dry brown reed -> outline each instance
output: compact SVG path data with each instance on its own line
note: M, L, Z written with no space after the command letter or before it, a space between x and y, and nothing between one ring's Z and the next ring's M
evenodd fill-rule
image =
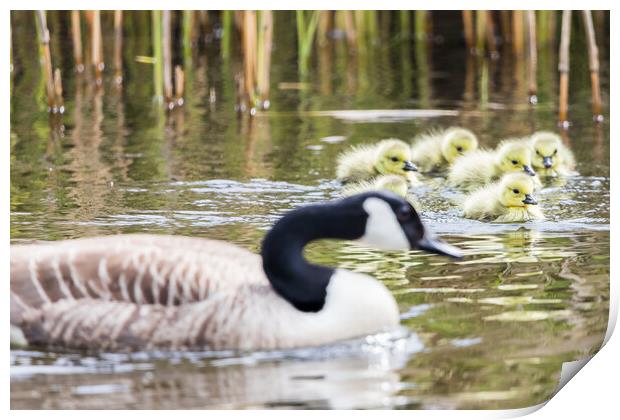
M567 117L568 107L569 63L569 55L570 37L572 12L567 10L563 11L562 18L561 39L560 44L558 68L560 75L560 85L559 108L559 122L560 126L565 128L568 127L568 121Z
M586 33L588 50L590 75L591 75L592 99L592 108L595 121L599 122L603 120L602 113L599 73L599 69L598 48L596 42L594 28L591 11L585 9L582 13Z
M92 60L95 72L95 82L97 86L101 87L103 83L102 77L104 68L102 38L100 10L94 10L91 15L92 19L91 29L92 45Z
M81 29L80 22L80 12L75 10L71 12L71 28L73 44L73 49L75 64L76 71L80 73L84 71L84 67L82 51Z
M529 9L526 13L526 22L528 30L528 71L529 93L529 97L530 103L534 104L537 103L537 50L536 25L535 12Z
M119 10L115 10L114 13L114 70L115 68L114 80L117 85L121 85L123 80L122 57L122 38L123 16L123 11Z

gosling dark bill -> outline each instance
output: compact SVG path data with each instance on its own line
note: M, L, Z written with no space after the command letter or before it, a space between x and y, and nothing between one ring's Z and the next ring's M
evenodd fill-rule
M523 168L524 171L531 176L535 176L536 174L534 170L528 165L524 165Z
M537 202L533 196L529 194L527 194L526 193L525 198L522 202L525 204L533 205L537 205L538 204Z
M418 169L416 165L410 161L405 161L404 163L403 170L408 171L418 171Z

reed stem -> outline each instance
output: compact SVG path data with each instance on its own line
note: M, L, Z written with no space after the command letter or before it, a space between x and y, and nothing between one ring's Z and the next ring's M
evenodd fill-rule
M158 102L163 100L163 66L161 24L161 10L154 10L151 12L152 22L151 24L152 28L153 49L154 63L154 82L155 98Z
M177 64L174 69L175 73L175 102L177 106L182 106L184 102L184 92L185 78L183 69Z
M519 10L514 10L512 13L512 37L513 51L515 55L519 56L523 55L524 46L523 25L523 11Z
M224 59L230 58L231 43L233 28L233 11L229 10L222 11L222 31L221 50L221 54Z
M465 41L468 52L470 53L474 52L474 19L473 14L471 10L463 10L462 13L463 24Z
M244 62L244 79L243 90L248 100L251 109L255 107L256 95L256 84L255 80L256 76L257 59L256 55L257 35L257 20L255 11L243 11L243 40Z
M328 34L331 28L332 12L333 11L325 10L323 11L319 11L319 18L317 34L317 41L319 46L323 46L327 45L328 39Z
M568 109L569 59L570 36L571 28L571 10L564 10L562 16L562 20L561 37L558 68L560 75L560 86L559 109L559 124L564 128L568 127L567 113Z
M184 66L188 69L191 64L192 58L192 49L194 41L194 17L195 11L185 10L181 13L183 13L182 27L183 47Z
M500 13L501 27L503 45L511 41L511 33L510 10L501 10Z
M73 44L73 49L76 71L81 74L84 70L84 65L83 61L81 32L80 17L80 11L74 10L71 13L71 28Z
M488 11L484 11L484 14L486 22L486 38L491 58L495 59L499 58L499 56L495 34L495 27L493 19L492 11L486 10Z
M529 44L528 53L529 62L528 69L529 91L529 97L530 103L534 104L537 103L537 49L536 26L535 12L529 9L526 13L526 22L528 30L528 46Z
M485 48L485 43L487 28L486 30L487 25L486 12L485 10L476 10L476 54L484 54Z
M95 9L92 13L92 58L95 71L95 82L97 86L102 86L103 81L102 78L102 73L104 69L102 38L101 26L100 11Z
M257 69L257 82L258 84L257 89L262 108L269 108L269 103L270 73L271 54L273 41L273 12L269 10L259 12L260 22L258 37L258 47L259 51Z
M583 10L582 15L586 32L589 61L589 67L591 76L592 94L592 105L594 120L598 122L603 121L602 112L600 86L599 75L599 69L598 48L596 42L591 10Z
M55 96L53 79L51 57L49 41L50 41L50 36L47 24L45 11L37 10L35 13L36 23L39 36L39 40L43 54L42 56L45 82L48 106L48 112L54 112L55 106Z
M316 11L310 11L311 15L307 20L304 11L298 10L296 14L298 42L298 61L299 71L302 78L307 76L309 69L309 62L312 50L312 47L318 23L319 13Z
M56 112L60 113L64 113L64 107L63 90L61 77L61 73L60 69L56 68L54 72L54 86L55 104Z
M354 51L356 49L357 41L357 32L355 28L353 16L353 12L349 10L344 10L346 11L342 11L344 23L347 42L348 47L350 52Z
M170 10L162 10L162 31L163 53L162 57L163 59L163 71L164 93L164 99L168 108L172 108L174 105L172 78L172 67L171 44L171 33Z
M123 20L123 11L119 10L114 10L114 63L115 73L114 80L117 85L121 85L123 80L122 61L122 42Z

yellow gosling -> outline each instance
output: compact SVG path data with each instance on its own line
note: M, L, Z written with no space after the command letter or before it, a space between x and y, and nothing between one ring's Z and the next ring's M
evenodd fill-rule
M544 220L544 215L538 206L533 194L535 188L533 176L518 172L514 172L505 175L497 182L490 184L471 193L466 197L463 203L464 217L472 219L485 220L501 223L515 223L536 220Z
M416 197L408 192L409 185L408 181L404 177L396 175L380 175L375 178L370 180L353 182L345 184L341 194L344 196L350 196L369 191L384 190L390 191L406 199L416 210L420 211L420 204Z
M409 145L402 141L397 139L385 139L373 145L364 145L354 147L340 155L337 162L337 178L344 183L371 179L379 175L398 175L407 179L412 186L420 183L412 172L417 171L417 167L411 162L411 149Z
M532 164L537 173L542 176L552 176L550 177L576 175L575 166L575 159L573 153L568 147L564 145L559 135L546 131L540 131L533 134L529 141L532 148Z
M421 172L430 172L444 168L450 165L458 158L470 152L477 150L478 146L478 140L474 133L469 130L458 127L452 127L444 130L434 130L418 136L414 140L412 147L412 160L418 167Z
M464 188L470 190L476 189L481 187L500 178L504 174L512 172L522 172L534 177L536 174L532 168L531 164L531 151L529 145L521 139L503 140L493 151L485 150L478 150L467 154L457 159L451 167L448 176L448 182L451 186Z

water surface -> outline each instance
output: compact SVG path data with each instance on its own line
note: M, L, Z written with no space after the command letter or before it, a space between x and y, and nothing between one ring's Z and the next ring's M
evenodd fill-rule
M133 57L150 54L147 14L135 13L124 50L125 82L121 90L115 86L108 70L102 91L94 88L89 74L73 75L70 50L59 48L59 42L68 42L64 15L50 12L53 55L64 71L66 114L50 120L45 110L32 26L24 24L33 16L25 12L13 14L13 62L11 108L11 242L15 243L134 232L177 234L223 239L257 251L265 231L285 210L339 196L339 185L334 180L335 158L348 146L390 137L408 139L427 128L463 125L477 133L483 146L494 146L502 137L526 135L537 129L555 129L557 86L555 48L541 46L539 62L539 104L528 106L524 67L508 53L497 60L467 58L455 26L460 16L440 12L434 20L435 41L425 46L392 33L357 59L347 55L344 40L338 39L317 50L306 85L280 85L300 81L296 68L294 31L280 31L273 57L271 108L252 119L236 115L233 75L240 67L238 55L221 60L217 26L193 54L185 107L166 115L153 100L152 69ZM442 178L425 178L425 185L415 190L423 220L431 229L466 251L462 262L419 252L381 252L345 242L323 241L309 245L306 254L312 261L371 274L386 284L395 295L401 312L402 330L315 349L280 352L239 354L233 353L90 354L29 349L11 350L11 408L516 408L541 403L555 390L562 362L588 356L599 349L607 326L609 285L609 124L593 125L589 107L589 77L582 32L575 30L571 67L571 125L563 137L576 154L580 176L544 188L537 196L549 220L536 223L501 225L463 219L455 205L460 193L445 187ZM604 38L601 48L603 100L608 104L608 45ZM276 28L292 24L291 14L277 13ZM211 88L216 94L216 103L209 102ZM111 25L104 12L104 30Z

